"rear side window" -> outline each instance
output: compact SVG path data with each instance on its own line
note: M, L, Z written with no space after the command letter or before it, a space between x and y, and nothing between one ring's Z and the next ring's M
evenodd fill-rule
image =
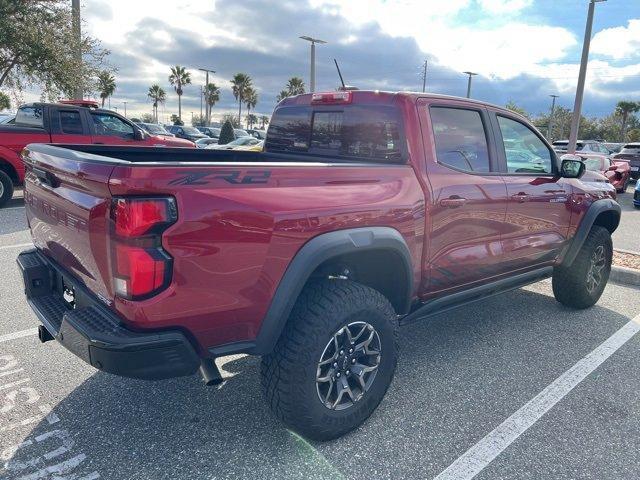
M80 116L79 112L75 111L60 111L59 114L60 123L62 132L66 134L83 134L83 130Z
M33 127L43 127L43 111L42 107L36 106L24 106L19 109L16 116L14 123L17 125Z
M388 106L351 105L347 107L333 107L315 109L307 106L282 107L277 110L270 124L265 146L267 151L298 152L389 163L399 163L403 161L400 120L397 108Z
M637 155L640 154L640 144L627 144L621 149L620 153L627 154L633 154Z
M549 174L553 172L552 165L552 156L550 150L542 140L528 127L520 122L506 117L498 116L498 121L502 135L507 166L507 172L512 173Z
M117 117L112 115L101 113L92 113L92 117L97 136L98 135L109 136L117 136L125 138L134 138L134 132L133 127Z
M490 172L490 164L487 139L482 117L478 111L454 108L432 107L430 111L435 141L437 162L458 169L471 172Z

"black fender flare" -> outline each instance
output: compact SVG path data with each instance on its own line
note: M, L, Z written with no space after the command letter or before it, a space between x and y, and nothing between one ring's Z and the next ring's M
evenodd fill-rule
M305 284L317 267L326 261L344 254L372 250L390 250L396 254L402 263L405 271L407 284L405 304L401 313L407 313L410 306L413 292L413 273L412 258L408 247L402 235L395 229L388 227L365 227L330 232L318 235L303 245L293 258L286 270L279 284L254 342L241 342L244 344L230 344L212 348L210 352L215 356L226 355L240 351L256 355L264 355L272 351Z
M602 213L608 211L614 212L617 219L613 228L614 232L619 223L621 214L621 207L615 200L609 199L600 199L592 203L585 214L571 242L568 246L562 261L561 265L566 267L571 266L583 245L589 232L594 224L597 217Z

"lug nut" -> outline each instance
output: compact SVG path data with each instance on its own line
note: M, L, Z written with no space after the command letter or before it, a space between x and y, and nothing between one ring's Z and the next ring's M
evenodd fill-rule
M336 375L337 378L338 376L338 379L341 375L341 374L339 371Z
M347 370L346 373L346 375L349 375L350 374L350 370Z
M351 361L352 364L355 364L356 363L356 359L354 357Z
M349 353L353 353L353 348L350 348L349 351Z
M344 353L344 351L342 350L340 350L339 355L343 355Z
M333 367L336 368L337 368L338 365L337 362L334 362Z

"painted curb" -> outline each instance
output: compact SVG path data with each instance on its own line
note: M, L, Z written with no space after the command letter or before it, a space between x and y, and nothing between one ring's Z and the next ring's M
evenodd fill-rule
M614 248L614 251L626 254L639 255L640 255L640 252L631 250L618 248Z
M616 266L612 266L610 274L609 280L614 283L640 287L640 270L633 269L625 267Z

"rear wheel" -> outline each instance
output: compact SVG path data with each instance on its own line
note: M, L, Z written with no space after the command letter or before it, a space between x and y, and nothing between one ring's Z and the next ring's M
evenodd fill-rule
M0 170L0 209L12 198L14 188L13 186L13 182L9 176L4 172Z
M601 296L610 275L613 251L611 237L609 231L603 227L597 225L592 227L582 247L571 266L567 267L559 266L554 269L552 282L554 297L561 303L569 307L581 309L587 308L595 304Z
M268 401L275 414L288 426L303 436L317 440L329 440L339 437L361 425L378 406L391 382L397 362L397 342L398 326L394 310L386 298L377 291L354 282L341 280L325 280L306 287L300 296L288 322L273 352L262 359L261 372L262 384Z

